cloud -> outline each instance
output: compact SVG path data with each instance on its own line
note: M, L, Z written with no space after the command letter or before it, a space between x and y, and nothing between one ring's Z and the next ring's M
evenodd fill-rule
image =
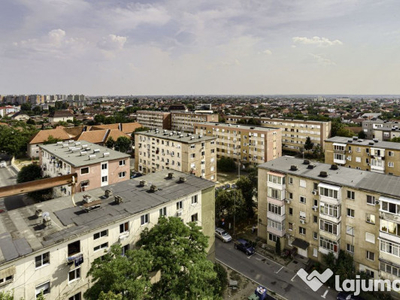
M98 43L98 47L101 49L109 51L117 51L122 50L127 40L127 37L123 36L119 36L112 34L111 34L106 37L102 37L104 38Z
M314 58L319 65L325 66L336 65L336 63L329 59L317 54L309 53L310 56Z
M343 43L339 40L334 40L332 41L327 38L315 36L313 38L301 37L293 37L292 39L293 43L297 44L312 45L316 45L319 47L324 47L338 45L342 45Z
M272 55L272 51L268 49L265 50L257 53L260 53L258 54Z

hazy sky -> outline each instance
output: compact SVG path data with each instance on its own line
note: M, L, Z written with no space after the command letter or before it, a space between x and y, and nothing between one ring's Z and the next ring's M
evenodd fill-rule
M150 0L139 2L120 0L0 0L0 94L57 93L82 93L87 95L130 94L136 95L191 94L400 94L400 1L396 0L170 0L161 1Z

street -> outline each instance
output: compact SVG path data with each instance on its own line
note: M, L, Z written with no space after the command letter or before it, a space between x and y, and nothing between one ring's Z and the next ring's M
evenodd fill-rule
M233 243L224 243L221 241L216 239L216 258L233 269L282 296L290 300L294 299L298 300L319 299L325 299L332 300L336 299L337 292L334 290L330 290L324 286L315 292L314 292L297 276L295 271L290 269L256 253L248 258L243 252L234 249ZM323 294L327 291L326 295Z

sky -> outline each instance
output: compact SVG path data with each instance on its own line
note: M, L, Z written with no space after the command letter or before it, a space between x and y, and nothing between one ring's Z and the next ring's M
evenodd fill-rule
M64 94L107 95L219 95L328 94L400 94L400 1L396 0L200 0L144 0L140 2L120 0L0 0L0 94Z

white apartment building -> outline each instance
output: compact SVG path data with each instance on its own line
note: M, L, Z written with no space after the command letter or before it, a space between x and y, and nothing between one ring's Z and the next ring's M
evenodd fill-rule
M172 113L171 114L171 129L175 131L180 131L194 133L194 126L196 123L209 122L218 122L218 114L212 114L185 112L174 112Z
M63 197L9 211L0 215L0 292L12 291L15 299L35 299L42 291L47 300L65 299L72 300L83 299L83 294L91 284L87 275L93 261L104 254L114 244L120 244L124 251L131 249L138 240L143 229L152 227L157 223L160 216L179 216L185 223L193 221L198 223L209 240L208 254L210 259L214 259L215 246L214 234L215 212L214 183L209 181L175 171L172 176L166 171L141 177L137 180L131 180L77 194L73 197ZM94 204L96 208L86 214L84 206Z

